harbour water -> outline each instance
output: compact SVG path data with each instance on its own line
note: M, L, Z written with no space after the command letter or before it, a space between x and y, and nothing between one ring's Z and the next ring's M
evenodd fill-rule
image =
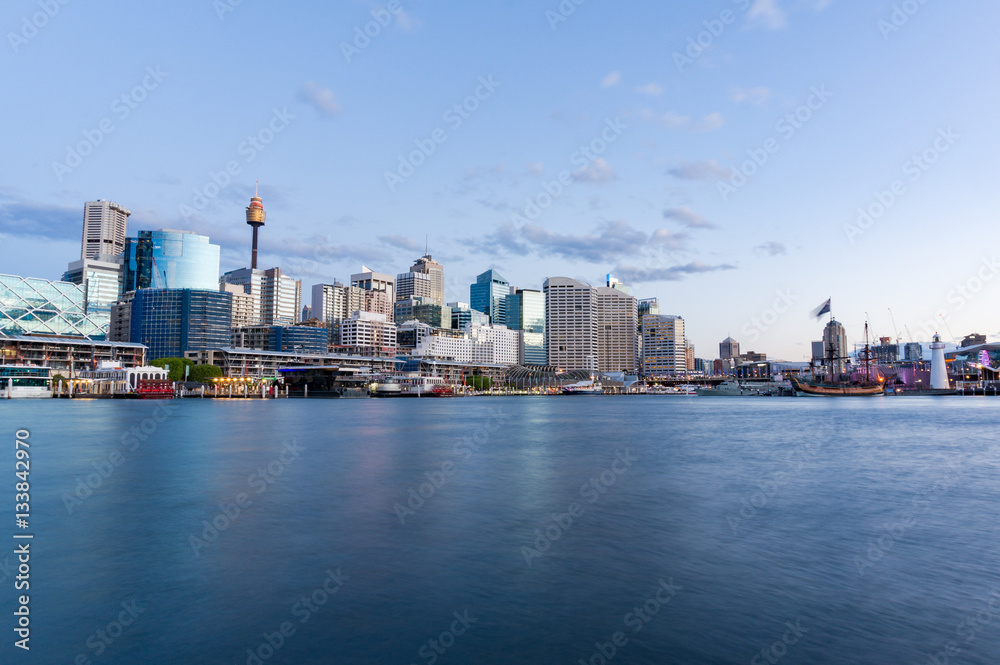
M996 663L1000 648L1000 444L997 403L993 398L717 399L646 396L426 400L130 401L25 401L0 404L8 468L3 515L13 534L14 430L31 431L31 651L16 649L9 628L0 649L3 663L439 663L872 663ZM0 602L10 625L17 565L10 545L0 557Z

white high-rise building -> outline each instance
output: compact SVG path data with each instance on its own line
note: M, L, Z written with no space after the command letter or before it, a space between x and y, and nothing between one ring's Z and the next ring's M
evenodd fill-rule
M601 372L625 372L629 374L636 373L638 366L638 303L636 298L630 295L625 286L618 282L614 285L596 288L597 312L598 368Z
M131 215L131 211L121 205L108 201L99 200L85 202L81 249L81 259L98 259L101 254L111 257L119 256L124 252L127 227L127 219Z
M406 299L412 297L424 297L431 298L433 304L442 305L433 299L433 277L430 273L410 272L398 274L396 278L395 289L395 298L397 301Z
M445 304L443 266L438 262L432 259L431 255L428 253L416 261L410 270L414 273L418 273L427 274L430 279L430 291L429 296L434 300L434 304L443 307ZM414 293L410 295L423 295L419 293Z
M835 378L846 371L846 360L848 356L848 349L846 332L843 325L835 320L831 320L824 329L823 340L824 355L828 360L832 354L833 358L832 365L832 370Z
M340 343L343 350L356 355L386 357L395 356L397 341L397 329L394 323L388 320L384 314L361 311L354 311L350 316L340 322Z
M220 290L230 290L225 288L227 284L243 287L244 294L252 297L252 320L242 325L291 325L297 323L301 314L301 282L283 274L279 267L265 270L259 269L244 268L225 273L220 280Z
M597 299L595 289L583 282L563 277L553 277L546 280L543 287L546 311L545 322L545 340L548 365L564 370L578 369L596 370L598 365Z
M512 330L502 325L469 325L466 330L468 335L472 342L473 364L493 364L509 366L519 364L520 331Z
M682 317L670 315L656 315L648 314L643 317L642 322L643 337L642 342L642 366L644 376L658 376L684 374L687 370L687 345L685 335L685 323Z

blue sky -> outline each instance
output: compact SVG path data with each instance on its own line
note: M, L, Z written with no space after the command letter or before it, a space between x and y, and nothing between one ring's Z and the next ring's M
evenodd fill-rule
M204 233L223 246L223 271L248 264L250 234L243 213L258 178L268 217L261 238L262 265L280 265L308 286L348 277L363 264L390 274L405 271L429 240L431 253L445 265L448 300L465 300L475 275L491 267L524 288L540 288L545 277L563 275L599 284L609 271L622 278L638 297L658 296L663 312L683 315L699 357L714 358L729 333L747 349L790 360L804 360L822 328L808 313L828 297L853 342L862 336L866 311L875 333L894 337L890 307L903 340L927 341L936 328L948 339L975 331L999 337L995 166L1000 140L996 127L999 5L979 0L955 6L938 0L872 3L843 0L722 0L694 3L512 2L274 3L229 0L150 3L9 0L0 11L0 64L6 97L0 161L0 272L57 279L78 254L83 201L104 197L132 208L131 229L182 228Z

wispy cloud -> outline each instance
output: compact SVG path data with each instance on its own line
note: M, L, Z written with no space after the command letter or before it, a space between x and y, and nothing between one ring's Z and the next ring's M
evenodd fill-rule
M668 171L668 173L676 178L684 180L715 181L728 178L732 176L732 171L728 168L720 165L714 160L702 160L694 162L688 162L681 160L678 166Z
M621 74L619 71L615 71L608 74L602 79L601 84L602 88L607 88L616 86L620 83L621 79Z
M786 254L786 248L784 244L776 241L768 241L754 248L758 254L765 254L771 256L783 255Z
M761 25L771 30L783 28L787 23L785 14L778 4L778 0L755 0L753 4L747 12L747 19L751 25Z
M412 251L418 251L423 248L418 242L406 236L398 235L387 235L385 236L379 236L378 240L385 244L401 249Z
M641 86L635 88L635 91L639 93L654 96L659 96L663 94L664 90L662 85L655 83L648 83L648 84Z
M338 102L335 95L332 90L320 86L312 81L308 81L302 87L299 94L301 100L314 106L320 113L328 116L337 114L341 112L342 108Z
M9 196L0 194L0 233L22 236L35 236L46 239L61 240L80 238L83 206L69 207L43 204L21 201Z
M678 208L672 208L664 210L663 214L664 218L676 221L690 228L713 229L717 227L702 215L696 213L687 206L682 206Z
M733 102L739 104L745 104L760 105L765 103L770 98L770 92L769 88L762 86L747 88L741 88L733 86L730 90L730 97Z
M694 131L699 131L704 132L713 131L722 127L725 123L723 115L719 112L715 112L706 116L699 122L693 126Z
M703 132L718 129L726 123L721 112L714 112L697 121L693 121L690 116L681 115L673 111L662 113L656 113L648 109L640 109L640 117L645 121L675 130L683 130Z
M593 184L602 184L617 179L617 175L607 162L602 158L596 158L588 166L573 173L572 177L577 182Z
M689 264L664 267L654 267L638 268L630 266L619 266L614 271L623 281L634 283L645 283L657 281L682 281L685 277L695 274L732 270L736 269L736 266L730 264L708 265L697 262L687 263Z

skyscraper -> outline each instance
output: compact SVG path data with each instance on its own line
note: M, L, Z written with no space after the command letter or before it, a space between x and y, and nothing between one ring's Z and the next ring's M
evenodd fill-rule
M633 373L637 370L638 354L638 334L637 299L629 294L626 287L619 282L611 286L596 288L597 321L598 370L605 372L620 372Z
M374 271L363 265L362 272L351 275L351 287L367 292L363 294L349 294L349 312L364 311L384 314L390 323L394 321L395 281L392 276Z
M139 231L137 237L127 238L123 258L124 265L123 292L148 288L217 290L219 281L220 246L210 243L208 237L190 231L162 229L154 231L149 230Z
M434 290L433 275L426 273L411 271L406 273L401 273L397 275L395 285L395 300L401 300L412 297L424 297L431 298L433 304L438 304L433 295Z
M846 332L842 324L832 319L824 328L823 340L824 356L829 359L832 352L833 358L832 365L834 374L842 374L846 369L846 361L848 354L848 350Z
M96 316L99 321L107 321L109 325L112 308L122 293L123 266L121 257L111 257L107 255L98 255L104 260L94 259L83 259L70 263L63 277L63 281L81 285L84 289L87 314Z
M470 286L470 302L472 309L489 314L492 325L506 325L506 297L510 291L509 283L496 271L491 269L477 276L477 281Z
M547 364L565 370L575 369L596 370L598 363L598 341L596 292L589 284L565 277L551 277L544 282L543 289L545 296L545 337Z
M740 346L738 342L731 337L728 337L719 344L719 358L726 360L740 357Z
M127 219L131 215L131 211L120 205L109 201L99 200L85 202L81 249L81 259L98 259L101 254L111 257L120 256L124 250L127 227Z
M252 296L254 311L249 325L290 325L298 322L301 314L301 282L283 274L279 267L266 270L247 268L243 268L225 273L220 280L219 289L226 292L226 284L243 287L244 293Z
M646 315L643 319L643 358L642 365L644 375L648 376L684 374L687 370L687 345L685 337L685 324L682 317L670 315Z
M425 255L416 261L409 271L415 273L420 273L429 275L430 279L430 296L438 306L445 306L443 266L438 262L432 259L430 253L425 253ZM412 295L423 295L418 293L411 294Z
M544 337L545 327L545 299L543 294L537 290L514 288L511 293L506 296L506 312L508 328L521 331L519 360L522 364L539 365L545 365L546 361Z
M255 189L255 195L251 199L251 203L246 209L246 222L253 228L252 242L251 269L257 269L258 233L260 227L264 226L266 214L262 204L262 199L258 196L258 192Z
M229 347L231 342L232 296L224 292L184 289L142 289L134 293L131 305L129 341L141 343L148 347L148 359L168 357L183 357L188 351L201 351Z

